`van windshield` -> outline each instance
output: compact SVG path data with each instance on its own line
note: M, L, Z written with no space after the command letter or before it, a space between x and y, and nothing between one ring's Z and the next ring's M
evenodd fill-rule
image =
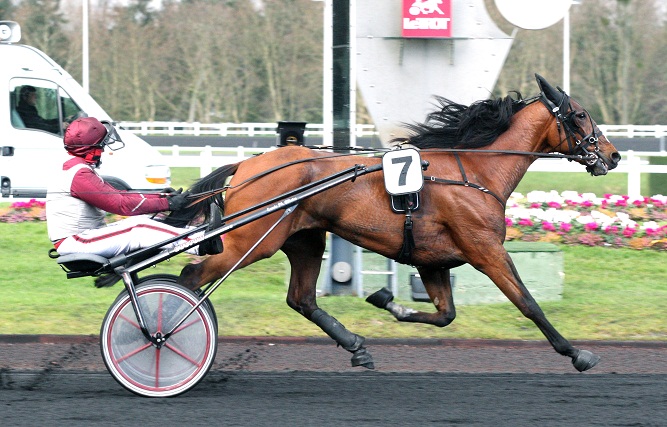
M10 83L11 122L16 129L36 129L62 136L69 122L81 113L81 109L62 88L52 82L46 80L34 79L14 78Z

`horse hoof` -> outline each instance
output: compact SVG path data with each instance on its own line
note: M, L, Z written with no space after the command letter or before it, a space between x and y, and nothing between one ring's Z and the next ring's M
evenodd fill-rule
M587 350L579 350L578 354L573 358L572 362L575 368L580 372L582 372L592 368L600 361L600 357Z
M351 362L353 367L359 366L364 367L368 369L374 369L373 359L370 353L364 348L360 348L359 350L355 351L352 357Z
M391 291L384 287L374 293L370 295L365 300L378 308L385 309L388 303L392 301L394 297Z

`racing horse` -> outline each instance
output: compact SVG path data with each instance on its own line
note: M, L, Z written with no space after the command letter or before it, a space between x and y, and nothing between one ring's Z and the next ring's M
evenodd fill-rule
M241 268L282 250L292 265L286 304L319 327L352 355L352 365L373 368L373 358L364 346L364 338L350 331L317 305L316 286L328 231L371 251L415 266L435 307L435 312L417 311L394 302L390 291L384 288L368 297L369 302L390 312L398 321L424 323L442 327L449 325L456 316L449 270L467 263L488 276L525 317L533 321L557 352L570 358L577 371L584 371L598 364L599 357L589 351L573 347L552 325L525 286L503 244L506 232L505 203L531 164L540 156L561 156L579 162L594 176L604 175L619 164L620 155L583 107L563 91L536 74L540 94L530 99L511 97L479 101L467 106L438 97L442 108L430 113L423 124L406 124L411 136L398 141L418 148L427 171L420 194L420 208L411 212L412 228L410 236L406 235L405 216L393 212L383 179L383 173L371 173L357 177L306 199L259 244L246 258L242 258L280 216L279 210L224 234L224 252L183 268L178 282L191 289L196 289L221 277L237 267ZM231 165L223 166L195 183L190 190L195 193L225 188L225 197L215 196L227 215L238 212L354 165L376 165L380 158L337 154L291 145ZM190 209L191 218L205 210L210 200L197 202ZM408 236L413 243L407 252L405 242Z

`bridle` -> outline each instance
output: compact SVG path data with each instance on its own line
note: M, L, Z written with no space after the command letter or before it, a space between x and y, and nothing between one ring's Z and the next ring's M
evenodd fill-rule
M596 130L596 126L587 110L584 110L589 119L591 126L591 133L584 135L580 127L575 124L574 120L577 113L573 108L570 102L570 96L565 93L560 87L557 88L562 95L557 105L542 92L539 99L555 117L559 136L563 130L565 136L556 148L560 147L566 141L568 145L568 150L570 154L581 157L587 167L593 167L599 160L599 138ZM588 149L592 146L594 147L593 152ZM581 136L580 140L576 136Z

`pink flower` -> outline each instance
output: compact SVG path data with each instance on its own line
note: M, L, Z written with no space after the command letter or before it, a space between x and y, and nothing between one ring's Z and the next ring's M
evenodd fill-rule
M514 223L512 219L508 217L505 217L505 223L507 227L510 227L514 225Z
M626 227L623 231L623 235L624 237L629 238L633 236L636 233L637 229L635 228Z
M560 203L553 201L549 202L548 202L547 206L551 208L555 208L558 209L562 208L562 205Z
M556 229L553 223L547 221L543 221L542 224L542 229L546 231L556 231Z
M586 207L591 207L593 205L591 201L590 200L586 200L581 203L581 206Z
M560 223L559 228L561 229L559 230L566 233L569 232L572 228L572 224L568 223Z
M608 226L604 228L604 232L607 234L617 234L619 230L618 226Z
M531 220L526 218L523 218L518 221L518 225L525 226L533 226L534 224Z
M647 228L645 229L646 235L651 237L656 236L659 234L660 234L659 231L661 229Z
M541 203L533 202L532 204L531 202L530 208L534 209L541 208L542 204Z
M615 206L622 207L626 207L627 205L627 200L625 199L620 199L615 202Z
M590 222L584 225L584 229L587 231L594 231L598 229L599 227L600 226L596 223L594 222Z

